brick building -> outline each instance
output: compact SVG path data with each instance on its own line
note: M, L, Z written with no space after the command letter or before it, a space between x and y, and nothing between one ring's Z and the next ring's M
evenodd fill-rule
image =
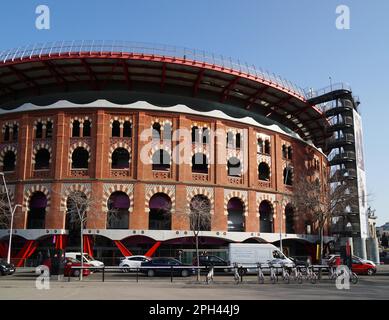
M173 55L157 55L137 50L75 50L72 46L38 52L34 48L0 64L0 127L0 171L4 172L13 203L23 205L15 214L13 256L23 260L51 247L63 248L77 244L77 229L68 220L69 195L76 192L97 200L87 210L88 219L84 231L85 249L96 256L114 258L131 253L142 253L175 255L177 249L193 249L193 241L186 213L195 197L202 196L209 204L210 225L201 232L201 247L209 249L224 249L230 241L279 243L280 230L287 249L297 255L310 254L318 238L315 224L305 214L296 212L290 201L294 177L314 174L323 185L327 183L328 159L321 149L325 139L326 120L318 109L308 103L300 91L289 83L247 70L226 67L221 63ZM8 230L0 230L3 254L7 245Z

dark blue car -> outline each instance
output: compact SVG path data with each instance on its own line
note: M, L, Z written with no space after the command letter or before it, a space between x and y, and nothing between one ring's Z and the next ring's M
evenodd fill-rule
M150 261L142 262L141 267L142 267L141 272L146 274L150 277L157 275L165 276L169 276L173 273L173 276L178 276L187 277L191 275L195 272L194 268L190 268L191 266L183 263L176 259L172 258L166 258L162 257L160 258L154 258ZM179 268L181 267L187 267L185 268Z

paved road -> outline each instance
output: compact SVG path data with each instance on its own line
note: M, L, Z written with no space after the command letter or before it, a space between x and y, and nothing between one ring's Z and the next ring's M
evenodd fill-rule
M0 277L0 300L11 299L106 299L133 299L152 300L156 299L179 300L195 299L208 300L218 299L251 300L270 299L274 300L295 299L299 300L304 299L389 299L389 266L380 267L378 274L372 277L364 276L360 277L359 283L351 286L350 290L338 290L333 282L325 279L314 285L306 282L301 285L293 283L289 284L279 283L274 285L267 283L261 285L256 283L254 276L246 277L243 283L238 285L234 284L232 276L217 276L212 284L207 285L202 278L202 283L196 283L195 278L177 278L171 283L169 278L154 278L140 277L138 284L134 275L118 273L106 275L105 283L101 282L101 273L96 273L81 282L74 278L67 282L67 278L62 281L50 281L50 290L38 290L35 285L36 275L30 271L19 270L14 276Z

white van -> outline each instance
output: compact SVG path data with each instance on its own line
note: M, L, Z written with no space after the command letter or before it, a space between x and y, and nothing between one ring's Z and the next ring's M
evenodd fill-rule
M100 261L96 260L88 254L84 252L83 257L83 262L91 265L95 267L103 267L104 265L104 263ZM65 255L66 258L71 258L81 261L81 253L79 252L66 252Z
M235 265L236 263L239 267L243 267L246 272L257 272L256 266L259 264L266 264L270 262L273 264L292 266L294 265L293 261L288 258L275 246L271 244L260 244L238 243L229 243L229 261L230 265Z

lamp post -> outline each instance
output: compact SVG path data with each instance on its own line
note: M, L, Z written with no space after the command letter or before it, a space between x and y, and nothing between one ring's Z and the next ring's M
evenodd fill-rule
M16 204L13 208L11 202L7 186L4 174L3 172L0 172L3 182L7 197L9 207L11 214L10 231L8 248L7 263L10 263L11 257L12 235L13 233L13 225L14 215L18 207L23 207L19 204Z
M283 215L281 211L282 210L277 210L279 209L278 207L279 201L277 200L275 201L274 201L276 208L276 209L279 214L279 231L280 247L280 251L283 252L282 239L282 215ZM278 212L279 211L281 212Z

